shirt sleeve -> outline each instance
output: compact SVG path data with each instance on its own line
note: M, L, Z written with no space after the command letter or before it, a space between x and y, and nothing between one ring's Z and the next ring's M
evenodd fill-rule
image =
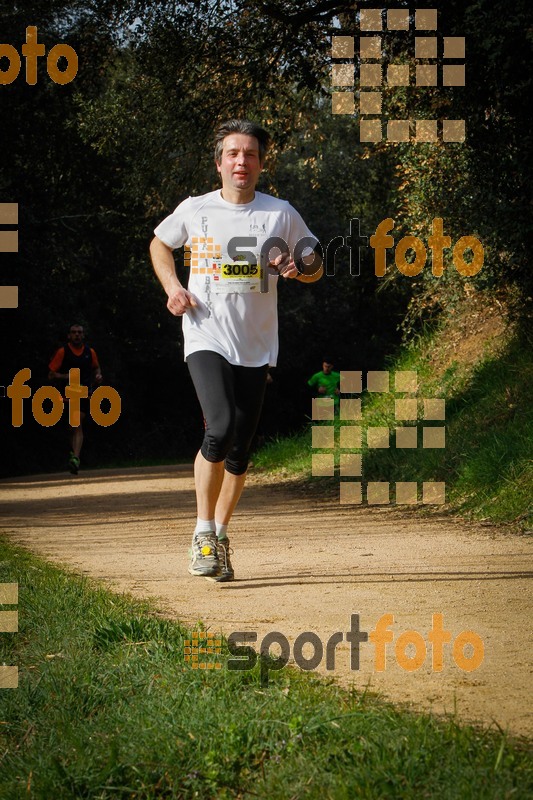
M49 364L49 370L53 372L58 372L64 357L64 347L60 347L56 352Z
M188 238L190 213L191 198L189 197L177 206L174 212L165 218L154 230L154 234L169 247L175 249L185 244Z

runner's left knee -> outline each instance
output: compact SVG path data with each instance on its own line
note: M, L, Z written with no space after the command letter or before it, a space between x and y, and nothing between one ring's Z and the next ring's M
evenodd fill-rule
M226 471L234 475L238 476L243 474L247 471L248 467L249 459L249 453L244 456L239 457L233 456L227 456L225 460L225 467Z

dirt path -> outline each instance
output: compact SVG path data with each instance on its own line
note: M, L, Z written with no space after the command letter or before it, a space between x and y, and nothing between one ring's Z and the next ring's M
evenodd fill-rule
M75 478L61 474L0 481L0 520L11 538L50 560L63 563L104 582L114 589L159 598L161 607L187 624L202 620L214 631L257 631L259 643L267 632L280 631L292 643L300 632L315 631L325 644L334 631L349 632L351 614L360 613L361 631L372 631L382 614L394 614L394 642L386 646L386 671L375 671L375 646L369 642L362 644L360 670L350 669L350 646L346 640L337 646L334 671L327 674L360 687L368 686L394 700L437 711L456 712L463 719L493 721L515 733L533 735L531 635L531 539L446 518L423 519L386 509L355 508L310 498L288 487L285 492L253 480L246 491L231 528L237 581L219 585L187 574L187 553L195 511L192 476L189 468L161 467L157 468L86 472ZM434 613L442 613L453 640L464 630L474 631L484 641L485 659L476 671L464 672L454 662L451 643L444 646L444 668L440 673L431 671L431 646L427 638ZM415 629L428 643L426 660L418 671L405 671L395 661L395 642L402 632ZM18 608L24 613L23 594Z

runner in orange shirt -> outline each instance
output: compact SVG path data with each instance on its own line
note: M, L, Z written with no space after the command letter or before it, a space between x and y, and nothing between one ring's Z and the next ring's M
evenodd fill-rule
M70 454L68 464L69 471L73 474L77 474L80 466L80 455L83 442L83 421L89 409L89 400L92 390L93 384L101 384L102 376L97 356L94 350L84 343L84 328L78 324L72 324L67 335L68 343L58 349L49 364L49 379L56 381L64 397L64 390L69 381L69 369L76 368L80 370L80 384L88 387L89 393L87 398L81 399L80 404L80 425L76 427L69 425Z

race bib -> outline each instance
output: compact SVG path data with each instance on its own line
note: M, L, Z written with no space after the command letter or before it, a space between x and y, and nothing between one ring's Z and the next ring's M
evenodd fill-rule
M261 267L257 264L252 264L246 261L232 261L229 259L221 259L220 265L213 265L213 287L216 294L222 294L237 293L235 294L258 293L261 291Z

